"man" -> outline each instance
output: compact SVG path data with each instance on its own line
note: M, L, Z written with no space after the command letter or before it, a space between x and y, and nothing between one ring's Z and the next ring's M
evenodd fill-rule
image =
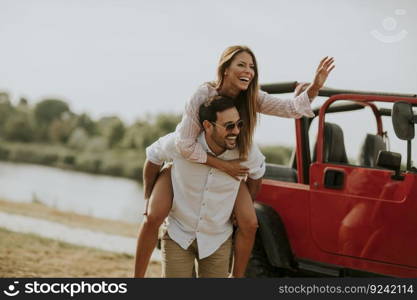
M177 150L175 146L175 137L173 133L163 137L147 148L147 159L144 169L144 181L155 182L157 172L164 161L173 160L171 175L174 197L171 211L167 219L165 233L162 240L163 277L192 277L195 258L198 262L197 277L227 277L232 247L231 239L233 228L230 220L240 183L227 174L203 164L198 164L187 161ZM199 111L199 118L204 131L198 138L200 143L212 154L222 159L230 160L239 158L239 152L237 148L238 138L243 123L232 99L217 96L202 104ZM256 146L251 147L247 160L243 164L249 168L249 176L252 181L251 187L252 196L259 187L261 178L265 171L264 157ZM143 184L148 187L147 182Z

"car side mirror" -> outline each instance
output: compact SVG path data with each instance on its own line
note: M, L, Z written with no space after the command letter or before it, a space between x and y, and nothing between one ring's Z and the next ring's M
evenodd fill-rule
M403 180L404 178L405 177L400 175L401 163L401 155L402 154L383 150L379 152L377 159L376 166L380 167L395 171L395 173L392 177L392 179L399 180Z
M404 140L410 140L414 138L415 134L414 124L416 121L413 112L411 104L406 102L401 101L397 102L393 105L392 116L392 121L395 133L398 138Z

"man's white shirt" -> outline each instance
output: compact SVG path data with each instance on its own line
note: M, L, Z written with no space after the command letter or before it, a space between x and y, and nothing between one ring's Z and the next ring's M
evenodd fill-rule
M171 176L174 196L171 210L167 220L168 235L184 249L188 248L196 238L200 259L207 257L217 250L229 237L233 230L230 218L240 184L240 182L223 172L205 165L188 161L181 156L175 145L175 133L170 133L146 148L147 159L154 164L160 165L165 161L173 161L173 166L171 170ZM254 143L248 154L248 159L241 164L249 168L249 177L253 179L260 179L265 174L265 158ZM227 150L217 157L224 160L239 159L239 153L237 149ZM199 142L207 152L213 154L208 146L203 132L198 138Z

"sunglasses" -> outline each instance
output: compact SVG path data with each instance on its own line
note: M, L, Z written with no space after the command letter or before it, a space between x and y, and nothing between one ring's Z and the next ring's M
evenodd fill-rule
M214 125L222 127L227 131L233 131L235 129L235 125L238 129L240 129L242 128L244 123L243 120L239 120L234 123L233 122L227 123L225 124L227 125L222 125L215 122L210 122Z

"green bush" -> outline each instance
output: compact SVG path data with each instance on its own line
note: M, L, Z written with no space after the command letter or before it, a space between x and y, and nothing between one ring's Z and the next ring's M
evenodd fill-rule
M105 152L108 148L108 142L105 137L99 136L95 136L88 141L84 148L86 152L94 153L98 153Z
M71 134L67 143L67 145L71 148L79 150L83 150L89 142L89 138L88 134L84 128L78 127L74 129L74 130Z
M262 148L261 146L261 151L264 155L266 158L266 162L268 163L272 163L281 165L285 165L288 164L293 150L289 147L281 146L263 146Z
M18 162L35 163L39 163L40 160L36 152L29 148L17 147L19 148L14 148L11 152L9 156L9 159L14 162Z
M99 120L97 124L97 127L99 132L101 136L105 138L109 147L112 148L116 145L122 140L125 133L125 127L123 123L118 117L112 116L110 117L104 117Z
M59 158L58 154L52 153L45 153L45 154L40 156L40 160L39 163L43 165L46 165L51 166L58 162Z
M75 161L75 169L81 171L92 173L99 173L102 163L101 155L96 154L94 153L90 153L86 152L79 155L77 157Z
M66 154L63 158L63 162L66 164L70 165L74 165L75 163L75 155L71 154L67 155Z
M4 147L3 148L0 144L0 160L8 160L10 154L10 150Z
M144 154L138 151L113 150L105 153L102 158L102 164L99 173L114 176L120 176L130 178L141 181L139 177L143 169L144 158Z
M7 153L7 160L15 162L21 162L54 166L56 166L60 160L63 160L63 157L67 155L69 151L62 147L51 146L38 144L13 143L7 142L3 142L0 152Z
M144 152L145 151L124 151L123 153L124 169L124 176L142 182L143 165L144 165L145 160L146 156ZM120 156L121 154L122 153L117 154Z
M141 165L134 165L128 166L127 170L125 170L126 177L136 180L142 183L143 181L143 176L142 178L143 170L143 164Z
M4 137L8 140L12 141L29 142L33 141L33 130L29 121L28 117L23 114L19 113L15 113L13 116L8 118L4 125Z

